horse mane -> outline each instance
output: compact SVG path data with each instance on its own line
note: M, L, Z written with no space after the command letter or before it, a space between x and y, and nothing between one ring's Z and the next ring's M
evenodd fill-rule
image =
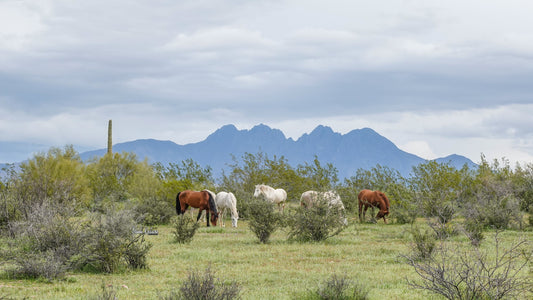
M387 197L383 192L379 192L379 195L380 197L383 201L386 207L387 211L390 209L390 203L388 198Z

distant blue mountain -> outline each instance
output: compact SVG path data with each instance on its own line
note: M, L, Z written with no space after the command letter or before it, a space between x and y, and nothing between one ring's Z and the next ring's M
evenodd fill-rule
M147 158L149 162L159 162L166 166L171 162L177 163L189 158L204 166L211 166L216 177L222 174L222 170L229 170L228 164L233 162L232 155L239 159L246 153L255 154L259 152L265 153L272 159L274 155L278 157L284 156L292 166L307 163L312 163L316 155L321 164L332 163L339 171L339 178L345 178L353 176L358 168L369 169L379 164L398 170L403 176L408 176L414 166L427 161L417 156L401 150L390 141L370 128L357 129L345 134L336 133L330 127L319 125L311 133L303 135L295 141L291 138L286 138L282 131L260 124L249 130L239 130L233 125L226 125L220 128L200 142L183 145L179 145L169 141L162 141L150 139L139 140L113 145L113 152L134 152L141 159ZM460 169L465 163L472 167L476 165L466 157L456 155L451 155L436 161L448 163ZM87 160L95 156L100 157L106 153L105 149L80 153L82 159Z

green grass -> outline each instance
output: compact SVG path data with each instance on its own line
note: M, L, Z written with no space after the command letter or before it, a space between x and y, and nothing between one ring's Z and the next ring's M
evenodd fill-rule
M410 240L409 225L358 224L353 217L349 227L339 235L322 242L301 244L287 241L285 231L275 231L268 244L260 244L255 236L248 228L245 220L239 221L239 228L206 228L204 222L190 244L180 244L173 242L172 228L168 226L159 226L159 235L145 237L154 245L149 254L149 270L129 271L109 275L82 273L70 273L65 280L48 283L37 280L12 280L0 272L0 297L39 299L83 299L102 294L101 284L112 285L117 292L118 299L157 299L158 295L177 289L182 281L186 279L188 271L197 270L204 271L209 265L215 277L227 282L236 281L242 287L240 295L245 299L294 299L309 290L314 290L319 283L327 279L333 274L346 275L369 290L369 299L442 299L423 291L414 289L407 285L406 281L419 279L414 271L398 259L398 255L408 253ZM507 244L522 236L531 240L533 232L506 231L500 236ZM452 238L453 243L468 245L467 237L460 235ZM487 232L486 239L490 240L494 233Z

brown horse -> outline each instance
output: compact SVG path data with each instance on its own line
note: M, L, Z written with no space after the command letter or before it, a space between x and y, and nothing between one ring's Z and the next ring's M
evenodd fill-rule
M211 194L207 190L201 191L195 191L187 190L178 193L176 199L176 211L178 215L184 214L189 206L200 209L197 218L197 223L200 218L203 210L206 210L206 214L207 226L210 227L210 219L209 215L211 212L211 222L215 227L218 218L218 214L215 202Z
M361 224L365 218L366 210L367 212L368 207L371 207L373 212L374 207L378 207L380 210L376 216L377 219L383 218L386 225L387 221L385 216L389 214L390 203L389 200L385 194L379 191L373 191L365 189L360 192L358 196L359 210L359 217ZM362 209L363 205L365 206L363 212Z

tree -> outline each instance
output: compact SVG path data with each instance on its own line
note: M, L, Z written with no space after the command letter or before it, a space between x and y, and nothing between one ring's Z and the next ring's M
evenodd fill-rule
M242 157L242 161L238 161L237 157L233 157L233 164L230 165L231 169L229 174L223 173L221 188L233 192L238 200L238 208L240 217L245 218L249 216L249 206L256 184L266 184L276 188L281 188L285 189L288 195L288 201L297 197L299 200L299 196L301 181L296 172L288 163L287 158L274 156L272 160L265 154L260 152L256 154L245 153Z
M26 162L21 163L20 170L16 175L12 177L13 192L13 196L18 204L18 207L26 217L33 204L41 204L46 201L50 201L54 203L65 205L79 204L88 205L90 201L90 191L88 187L88 182L85 176L85 166L78 154L74 149L72 145L68 145L62 150L58 148L51 148L46 154L42 153L37 154L31 159Z
M121 153L113 153L94 160L87 166L87 176L89 180L89 186L93 192L96 208L99 208L103 202L110 201L124 201L130 197L128 192L134 180L136 172L139 170L139 163L134 153L123 152Z

